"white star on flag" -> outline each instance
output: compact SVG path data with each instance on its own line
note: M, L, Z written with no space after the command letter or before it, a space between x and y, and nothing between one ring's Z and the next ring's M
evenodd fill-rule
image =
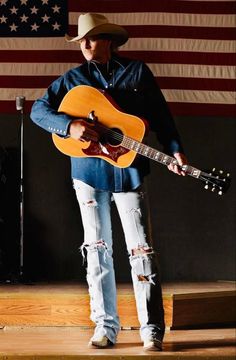
M14 22L11 26L10 24L11 32L13 31L17 31L17 26L18 28L17 24L16 26Z
M37 31L40 26L38 26L35 22L32 26L31 24L31 31Z
M14 5L11 9L10 7L11 14L17 14L18 8L17 9Z
M49 22L50 16L47 16L46 14L42 17L41 17L43 20L43 22Z
M24 13L20 18L21 18L21 22L27 22L28 18L28 15L27 17Z
M6 4L8 0L0 0L0 4L1 6L6 5Z
M39 9L34 6L34 7L29 9L31 9L31 14L37 14L37 13Z
M0 18L1 23L6 23L7 17L6 18L3 14Z
M52 7L54 13L60 13L60 6L59 8L56 4L54 7Z
M56 22L54 23L56 24L52 24L53 28L53 30L59 30L59 29L61 25Z

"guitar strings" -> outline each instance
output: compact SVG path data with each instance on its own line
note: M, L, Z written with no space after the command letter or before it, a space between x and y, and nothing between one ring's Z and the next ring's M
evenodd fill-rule
M131 144L132 146L132 142L138 143L140 152L136 150L136 151L142 154L142 150L144 150L145 144L141 143L141 142L127 136L119 133L112 129L105 126L100 123L96 124L98 128L99 128L106 131L104 132L109 134L109 137L111 134L112 139L120 141L122 144L122 142L124 138L125 137L127 141L126 143L126 147L128 144L128 149ZM168 156L166 156L165 163L161 161L164 156L165 155L158 151L159 154L158 161L163 163L166 165L168 165L176 161L176 159L172 157ZM150 156L149 157L157 161L157 158ZM157 150L153 149L151 149L155 151L155 155ZM189 169L193 168L189 166L188 166ZM160 156L161 154L161 158Z
M120 141L121 144L125 136L126 142L125 147L131 149L131 145L134 145L131 143L137 143L139 146L139 150L141 150L141 151L135 151L142 154L142 150L143 150L145 149L146 145L141 142L134 139L118 132L101 124L102 123L100 123L96 124L97 128L100 129L105 130L105 134L107 133L112 136L111 137L112 139ZM159 155L158 160L157 159L156 157L150 155L149 158L150 158L157 161L161 162L166 165L168 165L172 162L175 162L176 160L175 158L162 154L162 153L158 151ZM162 162L162 160L165 155L165 164L164 162ZM154 150L156 156L156 154L157 150L155 149L149 148L153 150ZM189 166L188 166L189 168L191 167Z
M108 134L111 138L120 142L122 142L124 138L124 135L118 132L103 125L99 123L100 124L95 124L95 125L98 129L99 131L99 129L103 130L101 135L106 134L104 135ZM130 138L130 140L134 140L132 139ZM95 129L96 131L96 128Z
M117 140L121 142L123 141L124 137L130 142L131 141L137 142L137 140L131 138L114 130L103 125L99 123L98 125L97 123L97 127L103 130L105 130L105 134L107 133L112 139ZM143 144L139 142L142 146Z

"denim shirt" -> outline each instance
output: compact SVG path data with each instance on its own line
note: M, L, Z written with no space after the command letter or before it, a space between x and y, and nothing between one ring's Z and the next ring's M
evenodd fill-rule
M114 54L105 68L93 62L87 62L75 68L70 70L53 82L49 87L43 97L35 101L32 108L31 117L34 122L41 127L51 133L55 133L61 136L67 136L70 122L73 120L68 114L58 113L57 110L63 98L69 90L78 85L88 85L96 88L105 90L113 99L120 108L125 112L143 118L147 121L150 130L156 132L158 141L163 145L165 153L172 154L179 152L183 152L179 136L163 95L160 90L151 71L146 64L141 61L128 59ZM71 172L72 178L78 179L97 189L115 192L128 191L136 188L141 185L143 179L149 172L149 165L148 160L140 156L136 156L134 162L128 168L119 168L112 165L103 159L97 158L71 158Z

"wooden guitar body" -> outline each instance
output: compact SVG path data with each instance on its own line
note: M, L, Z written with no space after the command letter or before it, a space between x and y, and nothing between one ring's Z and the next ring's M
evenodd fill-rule
M75 87L68 92L62 101L58 110L77 119L83 119L89 121L93 115L97 120L91 121L90 125L94 130L99 132L103 129L114 131L118 139L114 139L115 143L106 140L96 141L85 141L75 140L71 138L63 138L53 133L53 141L56 147L64 154L74 157L98 157L103 159L114 165L122 168L127 167L132 163L136 155L136 151L130 150L120 145L124 136L128 137L141 142L144 136L146 128L144 122L138 117L120 111L111 99L101 91L92 87L85 85L81 85Z

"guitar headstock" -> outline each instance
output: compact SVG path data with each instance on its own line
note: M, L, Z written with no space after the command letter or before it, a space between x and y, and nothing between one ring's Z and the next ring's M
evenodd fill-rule
M217 171L214 167L209 173L205 172L201 172L199 177L200 181L201 179L205 184L204 188L207 190L211 190L210 191L219 195L223 195L228 189L230 185L231 181L229 173L224 174L224 171L222 170Z

